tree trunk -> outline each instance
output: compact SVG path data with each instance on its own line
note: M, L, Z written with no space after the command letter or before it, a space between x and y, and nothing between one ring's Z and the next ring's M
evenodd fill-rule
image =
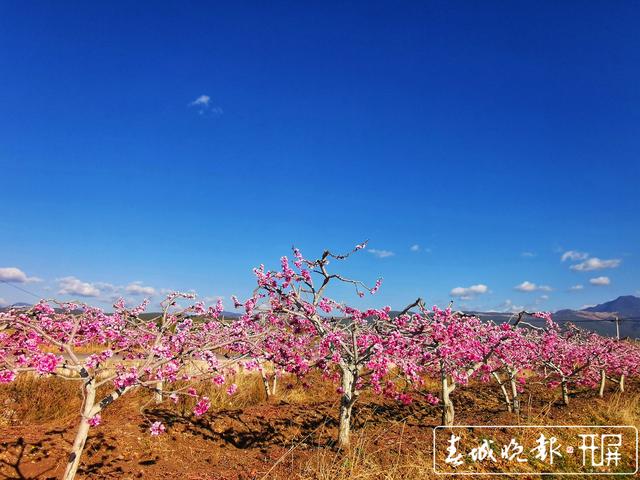
M625 388L624 385L625 376L624 374L620 376L619 385L619 389L621 393L624 393L625 390L623 389Z
M443 373L441 376L441 380L442 414L442 425L447 426L452 426L454 421L455 411L454 406L450 398L450 394L455 388L455 383L451 381L451 385L449 384L449 380L447 375Z
M84 388L85 397L83 407L81 420L78 429L69 457L67 466L62 480L73 480L79 467L80 460L88 435L90 427L88 422L92 415L92 411L94 406L96 391L93 378L86 383Z
M264 369L260 369L260 372L264 388L265 393L267 400L271 398L272 392L270 386L268 377Z
M599 396L603 398L605 388L606 380L606 373L604 369L600 369L600 377Z
M274 395L276 394L277 382L277 373L275 372L274 371L272 385L271 390L271 394Z
M561 382L562 397L562 401L564 405L569 405L569 399L568 388L566 380L563 379Z
M497 372L493 372L493 375L497 382L500 387L506 407L507 407L508 412L512 412L512 403L510 399L509 394L504 383L500 378Z
M154 395L155 403L160 405L163 401L163 381L161 380L156 383Z
M340 407L339 425L338 448L342 449L348 447L350 443L350 431L352 412L352 408L356 400L357 396L355 392L355 388L357 379L353 371L346 367L342 369L342 390L343 390Z
M510 373L510 380L511 392L512 398L513 412L519 415L520 413L520 406L519 393L517 388L516 377L516 373Z

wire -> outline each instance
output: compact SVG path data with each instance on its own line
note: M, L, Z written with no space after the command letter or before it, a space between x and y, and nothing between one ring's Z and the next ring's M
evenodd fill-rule
M44 298L42 296L34 293L30 291L18 286L13 284L8 281L1 279L0 278L0 282L1 282L14 288L30 295L38 299Z

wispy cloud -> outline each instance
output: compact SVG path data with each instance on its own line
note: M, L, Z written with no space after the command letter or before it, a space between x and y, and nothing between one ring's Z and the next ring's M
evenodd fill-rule
M572 286L568 289L571 291L579 291L584 289L584 286L581 284L577 284Z
M193 101L188 104L189 107L193 107L198 109L198 113L201 115L209 114L207 115L219 116L223 114L222 108L213 104L209 95L203 94L198 97Z
M536 256L537 255L533 252L527 251L521 253L521 256L527 258L532 258Z
M0 298L0 307L3 307L9 305L9 304L4 298Z
M377 249L368 249L367 251L373 255L379 258L387 258L395 255L395 253L391 251L387 250Z
M22 283L33 283L40 282L43 280L36 277L31 277L27 276L25 272L16 267L5 267L0 269L0 280L7 282Z
M621 259L613 259L603 260L596 257L591 257L580 263L570 266L570 269L577 271L589 271L605 269L610 268L616 268L621 264Z
M589 254L585 252L581 252L573 250L569 250L564 252L561 257L561 261L563 262L568 260L573 261L583 260L587 258Z
M550 291L553 289L546 285L538 285L532 282L527 281L523 281L522 283L514 287L514 289L523 292L546 291Z
M410 251L415 252L419 252L421 250L420 245L416 244L415 244L410 247Z
M88 282L84 282L77 278L72 276L57 279L59 287L58 293L62 295L75 295L85 297L98 297L101 295L101 291L93 284Z
M595 286L605 286L610 284L611 282L608 276L601 276L600 277L590 278L589 283Z
M467 287L454 287L450 292L451 297L458 297L463 300L468 300L478 295L484 294L488 292L488 288L487 285L481 284L478 284Z

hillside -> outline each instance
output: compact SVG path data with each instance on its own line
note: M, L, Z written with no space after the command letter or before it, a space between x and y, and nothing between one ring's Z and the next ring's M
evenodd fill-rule
M631 337L636 338L640 336L640 298L632 295L618 297L610 301L580 310L564 309L553 312L553 319L562 325L568 322L574 323L582 328L594 331L603 335L614 336L616 332L615 318L618 317L621 337ZM508 321L514 314L499 312L469 312L476 314L481 318L502 323Z

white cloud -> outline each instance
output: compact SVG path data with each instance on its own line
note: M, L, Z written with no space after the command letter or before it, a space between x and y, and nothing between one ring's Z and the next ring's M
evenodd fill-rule
M609 268L616 268L620 265L621 261L620 259L616 259L602 260L596 257L592 257L580 263L570 266L570 269L577 271L588 271L599 270Z
M416 244L415 244L410 247L410 251L415 252L421 251L420 250L420 245Z
M464 300L468 300L472 298L477 295L483 294L488 292L488 287L483 284L478 284L468 287L454 287L450 292L451 297L458 297Z
M549 299L550 298L549 295L544 294L539 297L539 299L545 301Z
M148 286L143 286L141 281L137 281L131 283L125 287L125 291L130 294L135 295L143 295L152 296L156 294L156 290L152 287Z
M219 117L224 113L222 108L216 105L211 101L211 97L203 94L188 104L189 107L193 107L198 109L198 114L209 117Z
M579 291L584 289L584 286L582 284L579 284L571 286L569 290L572 291Z
M82 281L73 276L70 276L57 279L60 290L57 292L62 295L76 295L84 297L96 297L100 296L101 292L94 284Z
M587 258L588 257L588 253L571 250L564 252L561 257L561 261L563 262L567 260L575 261L579 260L583 260Z
M385 258L390 257L395 255L395 253L391 251L386 250L372 249L368 249L368 252L374 255L379 258Z
M526 252L522 252L521 255L522 257L531 258L536 256L537 255L533 252L525 251Z
M514 289L522 292L545 291L552 291L551 287L544 285L538 285L532 282L525 281L520 284L514 287Z
M4 298L0 298L0 307L8 306L9 304Z
M609 278L610 277L603 276L599 276L601 277L596 277L589 280L590 284L597 286L605 286L610 284L611 282Z
M35 277L28 277L23 271L18 268L14 267L5 267L0 269L0 280L8 282L21 283L30 283L41 282L42 279Z
M194 106L205 106L205 107L209 105L211 99L210 96L206 95L203 94L189 104L189 105Z
M96 282L92 284L102 292L115 292L122 289L120 287L109 283L101 282Z

